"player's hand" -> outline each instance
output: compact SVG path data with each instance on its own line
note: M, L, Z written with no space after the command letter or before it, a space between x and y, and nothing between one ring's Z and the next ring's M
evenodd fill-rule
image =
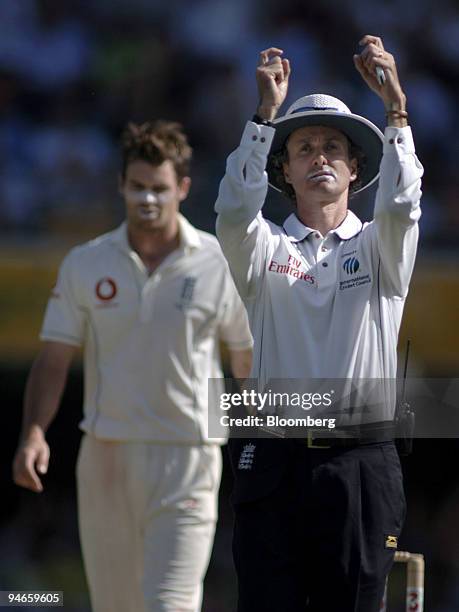
M43 492L43 486L38 474L46 474L48 468L50 452L49 447L44 437L37 437L31 440L27 440L20 444L16 452L13 463L13 480L18 485L36 492Z
M367 84L383 101L386 109L393 108L400 110L405 110L406 102L406 97L401 87L397 72L395 60L392 54L388 53L384 48L381 38L370 35L366 35L360 40L359 45L363 47L361 53L353 57L355 66ZM381 85L376 76L376 66L381 67L384 71L386 79L385 83Z
M275 117L279 108L284 101L286 97L288 89L288 82L291 70L289 60L280 58L284 51L274 47L265 50L260 53L259 63L256 72L256 77L259 94L259 105L257 109L257 114L263 119L272 121Z

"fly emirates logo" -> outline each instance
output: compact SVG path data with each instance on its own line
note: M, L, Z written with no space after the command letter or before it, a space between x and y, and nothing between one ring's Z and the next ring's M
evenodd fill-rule
M315 278L314 276L304 272L300 269L301 261L289 254L288 258L287 263L279 263L273 259L270 263L268 269L271 272L288 275L313 285L315 284Z

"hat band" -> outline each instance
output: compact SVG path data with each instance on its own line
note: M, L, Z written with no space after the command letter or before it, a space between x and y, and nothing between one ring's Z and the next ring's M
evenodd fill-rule
M299 107L291 112L290 114L294 114L300 112L313 110L316 111L325 111L330 110L338 112L340 112L338 108L334 107Z

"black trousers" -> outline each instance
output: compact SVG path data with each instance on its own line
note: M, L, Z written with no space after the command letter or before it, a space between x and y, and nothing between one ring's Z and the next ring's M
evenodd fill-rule
M297 440L231 440L229 446L235 481L233 504L235 516L233 552L238 579L238 612L379 612L386 578L392 566L394 553L389 536L399 536L405 516L406 509L399 458L393 442L364 445L348 449L309 449Z

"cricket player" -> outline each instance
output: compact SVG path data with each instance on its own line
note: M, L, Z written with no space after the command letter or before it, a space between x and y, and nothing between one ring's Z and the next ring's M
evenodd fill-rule
M126 220L119 228L71 250L61 265L56 286L51 293L41 333L44 345L34 363L27 384L21 440L14 461L14 479L17 484L37 492L43 491L42 477L47 471L50 453L45 434L58 409L70 364L77 348L83 346L85 381L83 435L77 466L78 503L80 538L93 611L98 612L196 612L201 609L202 586L212 547L217 515L217 498L221 472L220 441L207 439L208 401L211 410L217 398L208 397L208 379L222 377L219 353L219 340L228 344L233 375L245 379L250 368L252 342L245 311L215 236L196 229L178 212L190 189L189 167L192 151L179 123L159 121L140 125L129 124L123 133L120 191L126 205Z
M382 99L388 120L384 135L370 121L352 113L343 102L329 95L315 94L300 98L278 119L277 113L286 96L291 67L277 47L261 52L257 75L260 101L255 117L246 125L240 146L229 157L216 204L218 237L247 310L255 345L251 376L265 390L272 379L396 379L396 346L402 313L415 260L420 212L422 166L416 156L406 108L406 98L399 81L395 61L379 37L368 35L361 40L362 52L354 57L355 66L368 87ZM239 582L239 612L378 612L406 511L399 458L392 439L394 406L392 402L375 422L367 419L365 427L344 429L341 435L320 436L320 431L301 438L268 439L254 436L253 440L230 440L235 483L233 498L235 517L233 551ZM296 209L280 227L264 219L261 212L269 184L290 198ZM379 179L373 221L364 224L349 208L349 199Z

